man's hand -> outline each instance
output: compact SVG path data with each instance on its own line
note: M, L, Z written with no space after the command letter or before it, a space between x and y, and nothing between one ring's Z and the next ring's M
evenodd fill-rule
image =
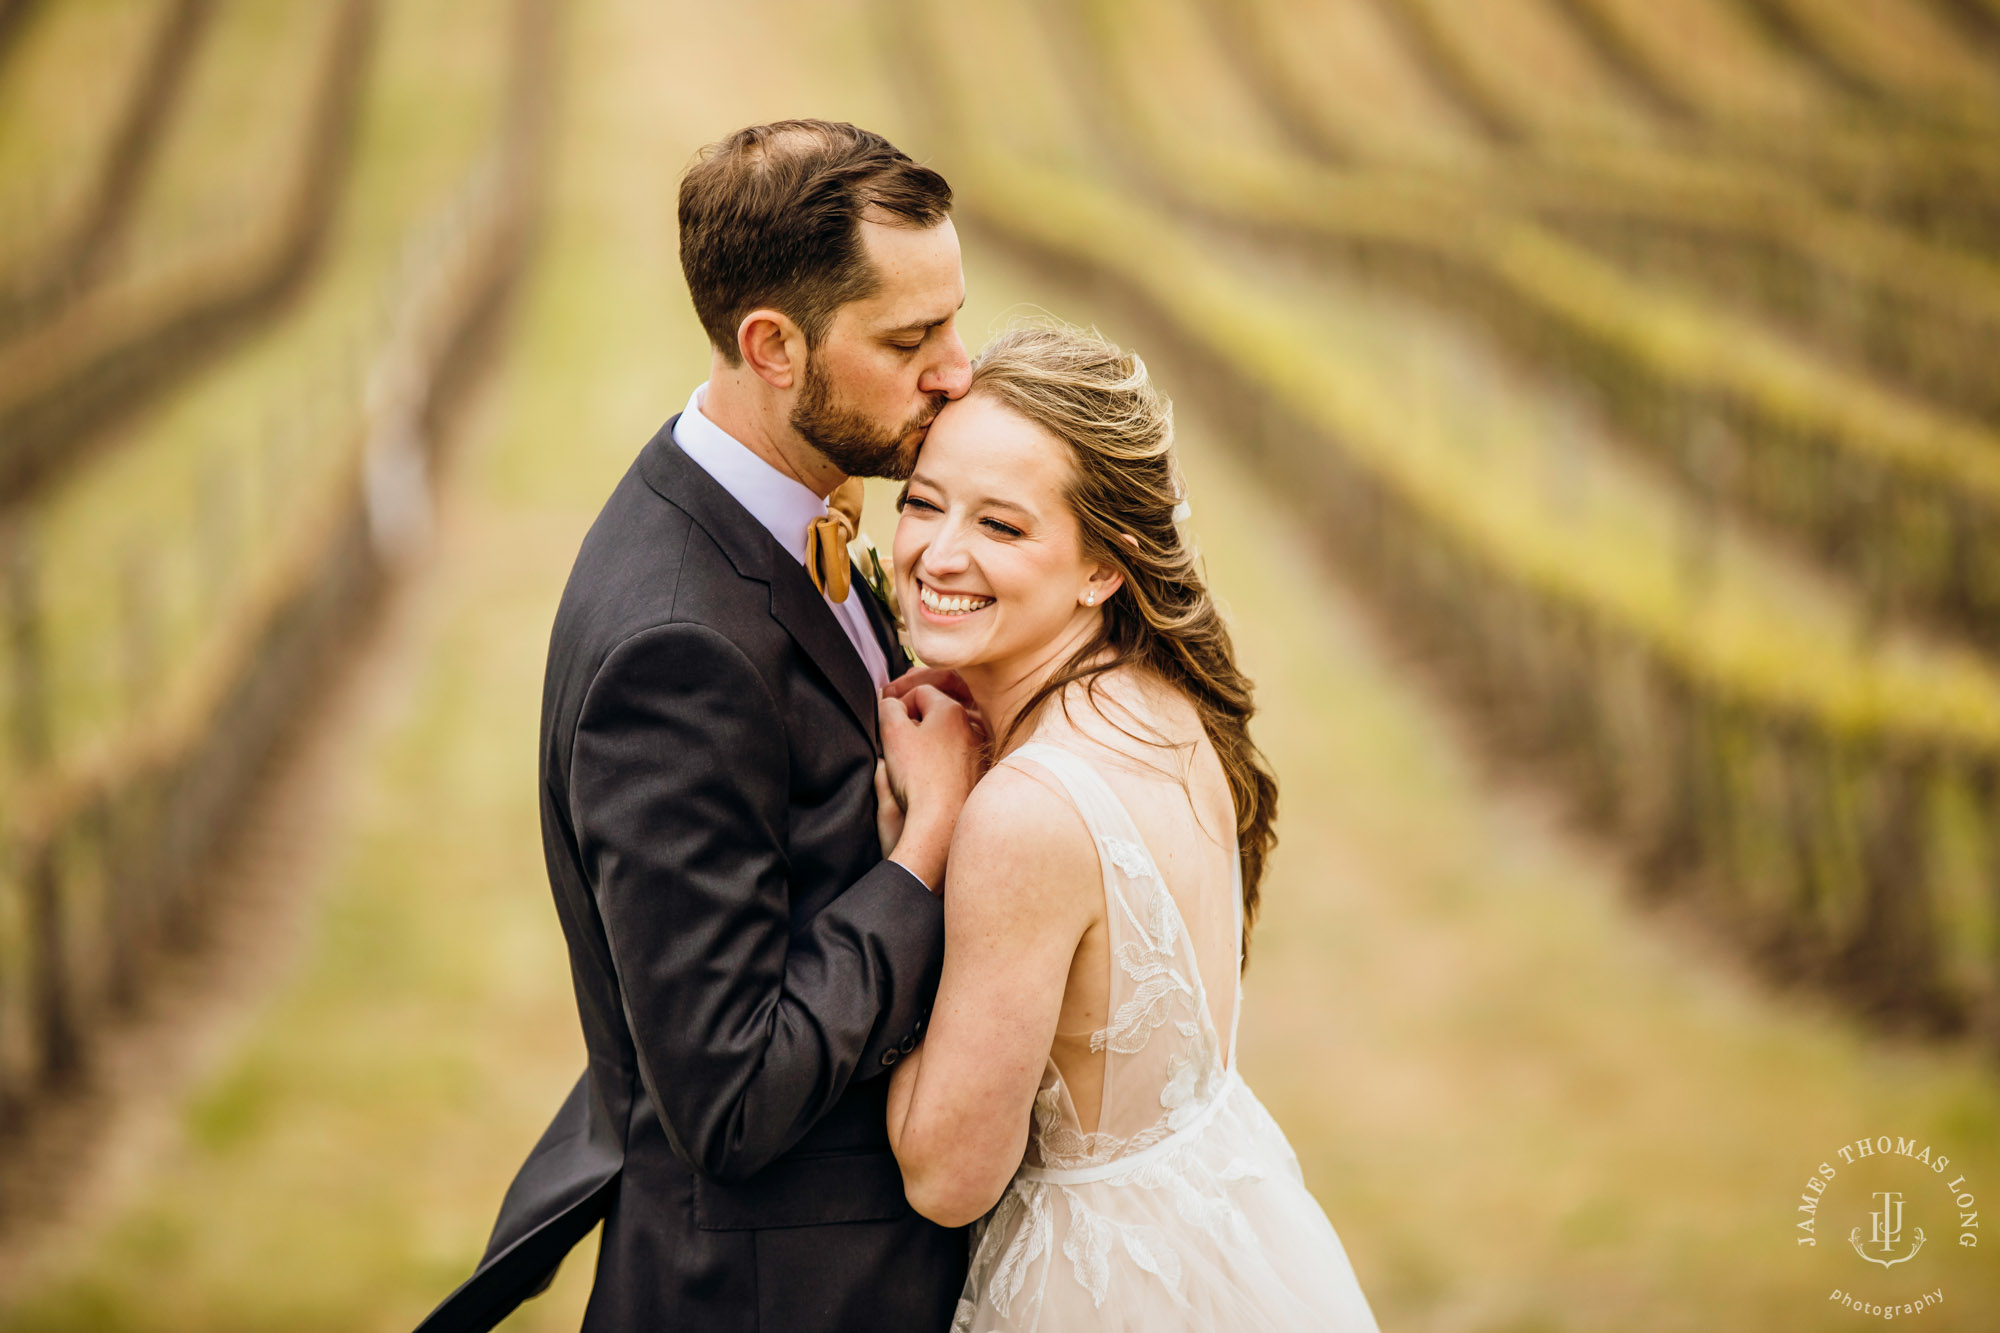
M902 826L891 857L935 891L941 891L950 841L961 808L979 777L983 751L982 738L965 706L934 684L919 683L894 697L886 693L878 705L886 765L878 777L878 800L885 785L892 800L902 811ZM878 833L886 829L878 814Z

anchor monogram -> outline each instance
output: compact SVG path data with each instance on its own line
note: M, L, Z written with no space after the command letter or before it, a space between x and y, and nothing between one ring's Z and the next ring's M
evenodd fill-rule
M1873 1195L1884 1203L1879 1211L1871 1212L1872 1230L1868 1245L1878 1246L1885 1255L1893 1249L1901 1238L1903 1226L1903 1196L1900 1192L1882 1191ZM1851 1231L1850 1241L1857 1253L1867 1261L1886 1267L1892 1267L1913 1258L1926 1241L1921 1227L1914 1228L1914 1242L1908 1253L1895 1258L1878 1257L1867 1252L1860 1237L1860 1230L1858 1226Z

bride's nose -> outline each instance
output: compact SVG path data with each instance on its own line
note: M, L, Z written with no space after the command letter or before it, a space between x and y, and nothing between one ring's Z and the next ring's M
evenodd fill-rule
M940 526L922 553L919 564L920 570L938 576L948 576L963 572L969 566L969 558L963 536L956 524L946 523Z

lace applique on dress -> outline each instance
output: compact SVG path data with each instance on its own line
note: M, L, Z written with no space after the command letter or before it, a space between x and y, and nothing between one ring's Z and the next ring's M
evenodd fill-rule
M1141 1269L1158 1277L1176 1302L1180 1301L1181 1261L1165 1234L1156 1227L1119 1222L1093 1209L1077 1189L1058 1187L1069 1210L1070 1227L1063 1246L1065 1256L1071 1259L1079 1283L1089 1292L1094 1307L1102 1307L1107 1292L1114 1243Z
M1090 1035L1090 1051L1113 1058L1145 1056L1163 1027L1181 1040L1145 1058L1158 1071L1150 1116L1122 1132L1107 1127L1122 1116L1101 1117L1099 1130L1086 1133L1065 1115L1059 1072L1051 1065L1033 1115L1031 1138L1036 1158L1046 1168L1095 1166L1155 1145L1192 1120L1217 1095L1225 1068L1193 947L1179 906L1121 802L1089 765L1068 752L1031 744L1016 752L1046 766L1068 790L1100 849L1114 969L1109 995L1114 1005L1107 1025ZM1106 1063L1107 1098L1114 1079L1114 1064ZM1120 1078L1133 1063L1119 1060Z
M1117 946L1114 956L1119 968L1135 986L1129 998L1119 1005L1106 1027L1091 1035L1091 1050L1133 1054L1144 1048L1153 1030L1174 1017L1176 1010L1206 1004L1197 976L1191 981L1179 962L1176 950L1183 937L1178 910L1152 859L1140 843L1102 836L1097 840L1113 866L1131 879L1149 881L1152 889L1144 895L1144 920L1133 914L1121 892L1113 900L1123 909L1135 938Z
M1099 837L1098 842L1102 852L1113 864L1132 878L1158 877L1153 863L1142 844L1114 837Z
M1169 1061L1167 1083L1160 1093L1161 1104L1167 1111L1167 1121L1170 1129L1178 1130L1193 1120L1218 1091L1223 1073L1214 1031L1211 1026L1183 1023L1176 1026L1192 1042L1185 1054L1175 1056Z
M1024 1287L1033 1265L1049 1245L1052 1229L1046 1196L1038 1193L1004 1196L993 1222L1015 1231L1014 1237L1002 1255L989 1284L990 1299L995 1309L1006 1315ZM1025 1217L1007 1215L1011 1206L1012 1214L1026 1213Z

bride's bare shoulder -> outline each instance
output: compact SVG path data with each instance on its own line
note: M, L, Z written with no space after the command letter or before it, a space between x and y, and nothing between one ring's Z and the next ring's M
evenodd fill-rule
M1020 763L999 763L981 778L963 807L952 838L947 871L947 902L963 889L981 895L990 886L1024 908L1069 900L1077 883L1086 880L1095 887L1096 848L1081 817L1053 777Z

